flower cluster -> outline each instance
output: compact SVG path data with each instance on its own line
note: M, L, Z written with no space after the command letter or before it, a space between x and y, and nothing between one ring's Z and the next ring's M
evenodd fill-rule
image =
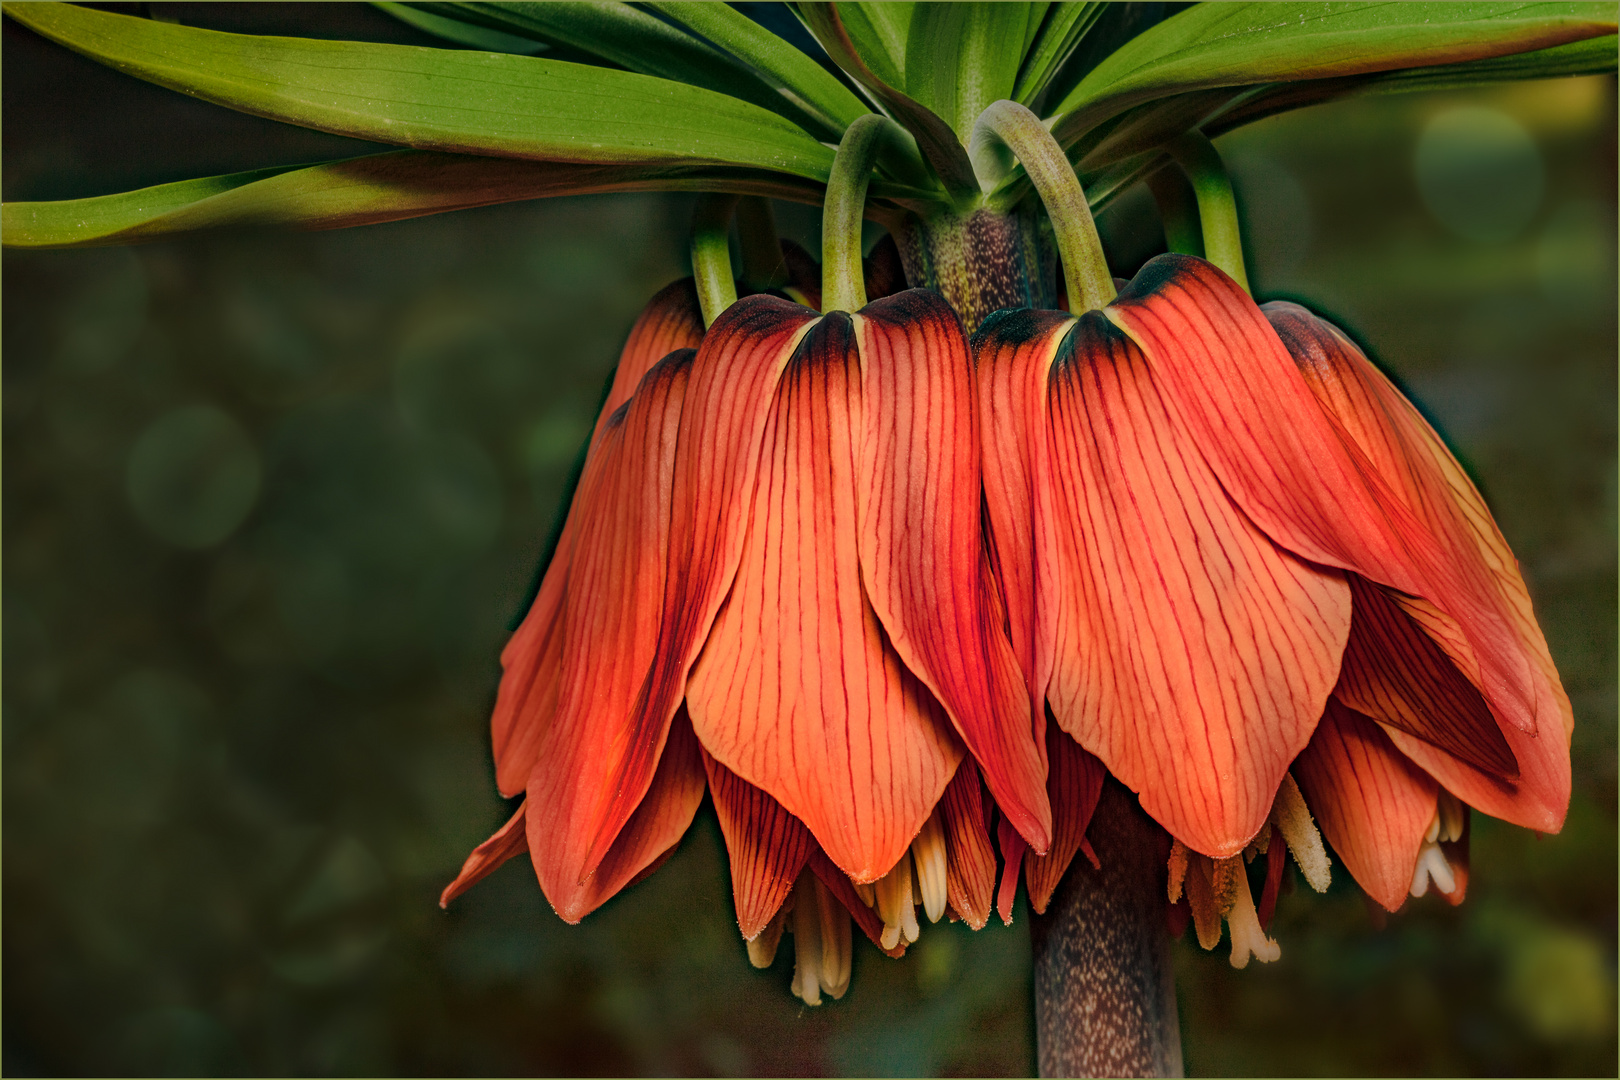
M754 964L770 964L784 929L795 935L794 992L811 1005L848 988L853 923L892 956L917 939L922 916L984 926L994 907L1007 919L1020 877L1039 912L1078 853L1106 777L1118 778L1171 837L1168 898L1212 948L1228 925L1234 965L1278 956L1266 931L1290 851L1311 886L1326 888L1330 862L1321 834L1366 893L1391 910L1431 886L1456 903L1467 885L1468 806L1545 833L1559 829L1568 799L1571 714L1514 560L1474 487L1420 415L1340 331L1293 304L1257 305L1214 265L1173 254L1154 259L1101 311L998 311L969 337L938 294L914 288L827 315L771 294L743 297L704 331L691 283L672 285L652 301L627 343L557 550L528 616L507 647L492 731L500 791L525 799L509 823L471 855L444 902L523 849L558 915L573 923L666 859L709 792L727 842L738 923ZM1265 883L1257 906L1245 865L1263 854Z

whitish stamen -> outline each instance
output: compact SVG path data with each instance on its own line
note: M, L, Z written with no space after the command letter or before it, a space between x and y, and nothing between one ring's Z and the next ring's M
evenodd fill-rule
M799 878L794 889L793 931L795 942L795 967L791 991L808 1005L817 1007L821 1002L821 968L823 949L820 937L820 914L815 892L813 872L805 871Z
M879 940L883 948L891 949L897 946L902 936L909 942L915 941L918 933L912 896L912 861L909 850L892 869L875 883L877 913L885 925Z
M1297 784L1291 774L1285 774L1276 796L1270 818L1282 836L1307 882L1318 892L1325 892L1330 884L1330 863L1320 836L1306 806Z
M1426 831L1424 839L1425 844L1432 844L1436 843L1440 835L1442 825L1440 813L1437 807L1433 817Z
M791 894L762 931L753 939L746 942L747 950L751 964L757 968L767 968L773 963L792 903Z
M1461 839L1467 818L1467 807L1448 791L1440 790L1438 801L1438 811L1441 822L1439 840L1443 842L1454 842Z
M870 908L876 906L876 893L873 883L861 883L852 881L853 887L861 902Z
M1247 878L1236 859L1228 861L1235 866L1233 903L1226 916L1232 944L1230 960L1232 967L1239 969L1246 967L1251 956L1263 963L1275 962L1280 956L1280 947L1276 941L1267 937L1259 924Z
M1188 867L1188 850L1180 839L1173 840L1168 862L1168 899L1171 904L1177 903L1181 897Z
M938 922L945 912L947 899L947 871L945 834L936 809L926 821L910 848L919 886L918 892L928 919L932 922Z
M1415 868L1410 892L1413 897L1423 897L1428 890L1431 879L1436 887L1443 893L1452 893L1456 887L1454 875L1440 847L1434 843L1425 843L1420 851Z
M818 877L811 876L819 915L819 930L822 953L818 972L820 988L837 1000L847 991L850 982L852 953L851 918L844 906L837 902Z

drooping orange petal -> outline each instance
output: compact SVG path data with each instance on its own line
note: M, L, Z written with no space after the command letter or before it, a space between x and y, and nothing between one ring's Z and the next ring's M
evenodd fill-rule
M674 847L689 826L703 796L704 780L698 747L685 714L677 716L652 786L573 906L581 918L626 886L642 880L672 854ZM528 847L527 800L504 826L469 855L458 877L442 891L441 908Z
M530 611L501 652L503 672L491 721L492 740L498 791L507 798L524 791L542 742L555 716L563 637L561 613L567 586L569 556L575 526L571 516L565 522L553 560L548 566Z
M1002 856L1002 873L996 901L996 910L1005 925L1011 925L1017 888L1028 847L1027 843L1004 815L997 821L997 840Z
M902 660L938 698L976 760L999 807L1035 850L1044 852L1050 844L1051 814L1045 790L1044 729L1036 724L1025 681L993 601L984 550L977 398L973 368L958 317L938 294L916 288L870 303L855 317L864 399L856 489L861 570L871 602Z
M1044 725L1047 690L1051 675L1061 581L1054 529L1048 416L1049 378L1052 361L1074 320L1059 312L1014 309L989 315L973 338L978 391L987 546L1005 610L1010 641L1026 680L1035 721Z
M577 909L583 917L627 886L643 879L667 859L693 820L705 792L705 775L700 749L689 720L683 708L673 718L662 753L646 793L580 891ZM532 853L535 833L551 826L547 823L531 821L529 832Z
M1453 770L1441 782L1485 812L1549 833L1561 827L1570 789L1568 738L1573 726L1572 711L1538 624L1518 564L1477 491L1434 431L1405 397L1337 328L1293 304L1272 303L1263 308L1322 408L1339 422L1407 506L1441 542L1454 567L1480 589L1494 592L1505 609L1521 654L1527 658L1535 718L1534 737L1523 734L1524 725L1498 713L1502 733L1521 767L1509 793L1497 784L1469 783L1469 791L1455 785L1472 774ZM1456 639L1461 635L1410 597L1395 599L1478 686L1480 670ZM1464 753L1456 755L1469 765L1486 765Z
M1087 313L1068 336L1052 373L1051 438L1063 575L1054 676L1048 696L1058 723L1140 796L1144 809L1191 849L1218 859L1237 854L1264 824L1287 766L1308 741L1337 675L1351 614L1348 586L1339 572L1311 565L1271 542L1229 498L1170 407L1169 397L1135 345L1097 313Z
M441 892L440 905L443 909L453 900L509 860L526 849L525 805L521 803L513 816L493 835L470 853L457 877Z
M1100 761L1082 748L1052 720L1048 725L1047 743L1050 772L1048 787L1053 809L1054 829L1052 849L1045 856L1025 855L1024 866L1031 907L1038 913L1044 913L1057 886L1075 856L1086 842L1086 831L1100 798L1107 772Z
M638 317L623 348L608 394L592 432L592 447L598 442L609 417L634 394L646 372L666 355L679 349L697 349L704 337L704 327L694 280L690 277L671 283L655 295Z
M1355 575L1349 575L1355 614L1334 696L1354 710L1426 742L1499 779L1514 780L1519 776L1518 765L1486 702L1475 687L1465 679L1437 644L1380 588Z
M530 847L543 890L564 919L577 922L592 891L587 881L646 791L668 732L667 720L645 737L635 731L633 710L654 654L662 608L671 501L671 469L694 354L686 349L663 360L645 375L634 397L611 417L580 481L576 538L563 613L563 642L556 713L528 782ZM647 766L640 776L626 775L625 762L640 751ZM592 858L592 845L609 833Z
M1375 582L1431 602L1438 613L1453 621L1478 663L1481 689L1497 716L1525 732L1536 731L1535 691L1509 614L1500 597L1454 565L1444 545L1404 503L1338 420L1322 409L1264 314L1235 283L1212 265L1188 256L1164 255L1150 261L1107 312L1142 348L1171 408L1234 501L1276 543L1312 562L1356 572Z
M987 828L987 817L982 795L980 774L971 757L964 757L940 801L939 808L947 846L947 899L952 908L974 930L983 928L990 913L995 885L996 861Z
M619 562L602 587L637 595L636 619L620 628L635 639L600 655L603 669L631 674L638 666L645 677L634 683L611 683L615 696L630 686L630 700L621 714L599 705L593 724L572 724L567 744L557 734L566 711L561 703L552 737L568 768L537 767L536 774L555 797L544 804L567 809L554 823L557 873L584 876L600 861L648 788L671 721L685 694L687 674L703 644L740 560L748 507L758 467L758 447L781 371L815 316L804 307L761 294L739 300L714 321L690 366L689 386L679 414L679 437L670 460L661 457L662 477L673 475L673 488L662 520L667 532L630 541L637 520L650 520L650 506L631 514L632 498L603 499L603 505L618 507L624 541L604 548L579 538L576 566L586 552L606 567L615 557ZM645 492L621 465L614 474L626 492ZM633 417L643 396L638 391L629 408ZM650 641L650 664L638 659ZM569 631L568 647L573 649L577 637ZM570 582L570 608L577 590ZM649 609L639 601L657 598Z
M712 796L726 843L739 928L745 940L753 940L767 925L787 899L815 844L808 830L767 793L737 776L705 751L703 757Z
M1396 749L1378 723L1331 699L1314 736L1292 769L1309 808L1329 842L1365 892L1391 912L1399 908L1410 891L1416 861L1427 829L1436 814L1437 788L1433 780Z
M808 827L830 859L858 882L874 881L898 862L931 813L961 759L961 750L933 696L900 661L866 596L857 550L856 507L857 445L869 401L863 393L850 316L836 312L822 319L803 340L783 374L764 432L743 552L733 585L687 682L687 698L700 739L710 754L746 780L768 792Z
M557 546L530 610L502 653L503 675L490 725L499 791L509 798L524 790L542 739L555 714L559 666L562 652L561 613L576 527L576 512L571 504ZM609 417L629 398L652 365L674 350L697 347L703 336L703 326L694 283L690 278L672 283L653 297L634 325L621 354L609 392L591 435L591 450L595 448Z

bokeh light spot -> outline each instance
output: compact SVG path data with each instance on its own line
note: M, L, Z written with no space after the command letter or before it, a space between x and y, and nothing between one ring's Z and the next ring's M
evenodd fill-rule
M217 544L240 526L257 499L261 480L259 456L249 436L236 421L215 406L197 405L175 409L149 424L136 441L127 461L126 493L140 521L156 536L179 547L197 549Z
M1545 184L1543 158L1534 140L1517 120L1497 109L1480 106L1463 106L1442 111L1429 120L1418 141L1414 163L1418 187L1427 208L1446 228L1467 239L1490 243L1511 240L1529 224L1541 203Z

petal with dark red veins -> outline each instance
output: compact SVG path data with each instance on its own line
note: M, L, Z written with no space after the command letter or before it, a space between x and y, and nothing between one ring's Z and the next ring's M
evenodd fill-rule
M1028 849L1027 843L1006 818L1002 816L997 823L997 839L1002 855L1002 873L996 901L996 910L1005 925L1011 925L1013 911L1020 874Z
M1534 686L1502 597L1453 564L1445 546L1403 502L1340 422L1321 408L1271 324L1242 290L1214 266L1189 256L1165 255L1150 261L1107 312L1141 346L1172 410L1235 502L1274 542L1313 562L1357 572L1375 582L1428 601L1455 624L1479 663L1481 689L1498 717L1529 733L1536 729Z
M700 740L717 761L770 794L808 827L830 859L855 880L868 883L883 875L905 854L958 766L962 752L933 696L902 664L867 598L857 551L856 470L865 399L850 318L834 312L807 334L783 374L763 433L743 552L735 577L687 683L687 698Z
M543 805L556 806L553 872L583 878L602 859L652 781L670 722L685 695L687 677L740 562L762 435L782 369L815 316L805 308L768 296L749 296L730 306L711 326L692 364L672 459L661 457L662 477L674 476L663 533L649 527L637 543L630 540L638 519L651 513L645 492L671 490L627 477L623 462L613 474L617 483L640 498L604 499L624 533L621 543L593 544L581 534L569 596L572 609L584 553L614 570L601 579L612 595L635 594L635 619L612 624L626 639L593 658L604 671L645 674L635 682L603 682L615 696L631 687L631 699L624 709L579 705L589 722L571 724L566 740L558 734L566 714L562 703L548 745L557 742L562 768L549 768L543 760L534 774L555 796ZM641 407L641 391L630 402L630 417Z
M556 713L528 782L531 852L543 890L564 919L575 921L587 911L588 878L646 791L666 737L667 719L639 744L634 737L634 707L654 653L662 609L671 502L671 469L694 354L687 350L664 359L647 373L633 398L612 416L580 482L576 541L563 613L563 642ZM639 749L649 762L643 776L628 777L623 763ZM592 859L592 848L607 829L611 833Z
M508 798L524 791L542 739L555 715L558 673L562 648L561 613L576 526L576 513L572 504L554 553L530 610L502 653L503 676L491 722L492 739L499 791ZM703 326L693 281L688 278L665 287L651 300L634 325L621 354L607 398L594 426L590 446L594 449L609 418L633 393L648 369L675 349L695 348L702 340Z
M1024 868L1031 906L1036 913L1044 913L1059 882L1085 841L1085 834L1100 797L1107 772L1100 761L1082 748L1052 720L1049 724L1047 738L1050 772L1048 787L1053 809L1054 829L1052 849L1044 856L1026 855Z
M712 796L728 851L734 899L739 927L745 940L753 940L767 925L787 899L815 844L808 830L767 793L737 776L705 751L703 758Z
M1336 328L1294 304L1273 303L1263 308L1322 408L1336 418L1403 501L1440 540L1453 564L1481 588L1496 592L1517 635L1517 647L1528 660L1537 725L1534 739L1515 731L1510 717L1497 717L1508 746L1524 765L1509 793L1471 769L1451 768L1441 783L1486 812L1543 831L1558 831L1569 797L1568 735L1574 725L1571 709L1534 614L1518 564L1474 486L1427 422L1383 374ZM1423 602L1400 596L1395 601L1463 670L1457 674L1479 683L1479 671L1459 642L1460 633ZM1456 755L1487 774L1503 772L1463 752ZM1539 725L1540 717L1557 716L1565 738ZM1421 738L1424 733L1407 728L1407 733ZM1428 739L1442 749L1456 749Z
M976 760L999 807L1034 849L1044 852L1050 844L1051 814L1045 790L1044 729L1036 725L1025 681L992 600L984 550L977 396L973 369L958 317L938 294L916 288L872 303L855 316L864 398L856 490L861 569L872 605L903 661L938 698Z
M1044 727L1046 694L1051 673L1060 582L1051 489L1048 407L1050 369L1058 349L1074 320L1061 313L1019 309L996 312L986 319L973 338L978 393L987 545L1005 610L1010 641L1025 677L1033 712Z
M689 827L705 792L705 777L700 748L683 709L673 720L653 778L637 807L591 875L565 896L565 903L553 903L559 915L569 922L577 922L630 884L640 881L664 862ZM556 826L537 814L529 817L528 834L532 857L538 835Z
M1485 700L1429 636L1383 590L1356 575L1349 575L1354 608L1351 632L1334 695L1350 708L1424 741L1497 778L1511 781L1519 776L1518 765Z
M1218 859L1237 854L1264 824L1287 766L1307 743L1337 675L1351 616L1349 589L1339 572L1311 565L1275 544L1233 503L1176 417L1159 380L1135 344L1099 314L1089 313L1072 331L1052 371L1051 436L1063 578L1054 675L1048 697L1058 722L1140 797L1144 809L1191 849Z
M965 757L940 801L939 808L947 846L947 898L952 908L973 929L983 929L990 913L995 885L996 859L990 840L979 772L971 757Z
M622 350L609 392L593 430L592 446L598 442L609 417L636 392L642 378L651 367L669 353L681 349L696 349L702 342L704 329L698 297L693 279L686 278L670 284L656 294L639 315Z
M1313 816L1347 869L1368 895L1392 912L1399 908L1409 893L1418 854L1436 810L1437 788L1433 780L1398 751L1377 723L1336 701L1330 701L1312 740L1292 769ZM1282 842L1274 835L1271 844Z

